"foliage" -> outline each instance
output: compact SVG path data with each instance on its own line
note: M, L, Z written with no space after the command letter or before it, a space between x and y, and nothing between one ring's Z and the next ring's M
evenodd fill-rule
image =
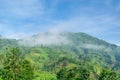
M26 79L32 80L34 76L33 71L34 73L34 68L28 60L25 60L21 53L22 52L18 49L20 48L14 48L10 50L7 49L9 48L6 48L7 52L5 56L4 61L3 68L1 70L1 74L0 74L3 80L28 80Z
M70 44L52 45L47 46L41 45L39 45L31 47L22 46L17 43L19 40L18 41L13 39L4 39L0 38L0 74L1 79L6 80L54 80L64 80L112 80L120 80L120 47L102 40L96 38L91 36L84 33L75 33L67 32L65 33L61 33L61 36L64 36L69 40ZM19 47L19 49L17 48L10 49L5 47ZM6 49L6 50L3 49L7 48Z
M86 68L82 67L74 67L70 69L63 68L61 69L60 70L57 74L57 76L58 80L88 80L90 75L90 71Z
M99 80L118 80L117 75L117 73L116 72L105 69L103 69L102 73L100 75Z

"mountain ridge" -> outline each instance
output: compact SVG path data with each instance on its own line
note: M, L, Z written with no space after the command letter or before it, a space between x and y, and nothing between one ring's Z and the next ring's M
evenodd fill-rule
M71 43L71 40L78 39L79 41L76 40L76 42L78 42L83 41L80 43L91 43L101 45L102 44L106 44L106 46L112 46L110 45L114 46L118 46L118 45L111 43L110 43L106 41L92 36L82 32L76 32L78 33L70 32L63 32L59 33L61 32L57 33L49 32L44 32L46 33L41 33L30 36L29 39L30 41L30 38L36 40L36 38L40 40L42 39L41 44L45 42L42 41L46 40L46 42L51 41L49 40L54 41L55 41L55 38L57 42L58 41L59 42L57 38L63 39L64 38L63 42L65 39L69 41L68 42L70 41ZM20 39L23 40L25 39ZM48 37L50 38L47 38Z

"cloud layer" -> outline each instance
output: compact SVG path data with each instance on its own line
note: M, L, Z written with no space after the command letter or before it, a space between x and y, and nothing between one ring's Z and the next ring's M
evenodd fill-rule
M116 0L71 0L26 0L19 0L21 1L15 0L0 0L0 34L1 34L6 37L11 38L21 38L21 36L27 36L35 34L41 32L53 31L57 32L63 31L82 32L84 32L90 34L94 36L108 41L113 43L118 44L120 43L120 36L119 38L120 33L118 32L120 32L119 27L120 29L120 18L119 14L120 10L120 1Z
M62 45L69 44L69 40L64 36L60 33L57 33L53 32L55 33L50 32L48 33L41 33L37 35L31 36L33 37L26 37L21 40L19 40L19 44L21 45L28 46L40 46L40 45L44 46L57 45Z

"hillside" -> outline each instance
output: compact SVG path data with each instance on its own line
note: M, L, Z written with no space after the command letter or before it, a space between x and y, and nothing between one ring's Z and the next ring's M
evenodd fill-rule
M120 67L120 47L116 45L108 43L108 42L99 39L91 36L85 33L80 33L82 32L76 33L68 32L53 34L55 33L50 33L46 32L48 33L43 33L35 35L32 36L24 39L17 40L11 39L5 39L1 38L0 40L0 44L1 54L3 53L5 47L19 47L22 51L24 54L26 59L32 62L33 65L35 65L35 73L37 77L35 80L43 80L39 78L43 78L42 77L46 80L56 80L56 76L59 72L62 69L66 69L66 71L75 67L77 67L77 68L82 66L87 68L90 72L90 74L89 78L92 80L98 79L98 76L100 76L102 72L103 69L108 69L114 71L119 75ZM46 78L44 77L48 76L48 78ZM82 79L77 79L80 80Z

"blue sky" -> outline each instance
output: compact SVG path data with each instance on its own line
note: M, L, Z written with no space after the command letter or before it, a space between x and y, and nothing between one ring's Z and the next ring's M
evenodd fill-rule
M42 32L53 31L65 31L80 32L84 32L99 38L107 41L113 43L120 45L120 0L0 0L0 34L3 36L10 38L20 38L24 36L31 35Z

